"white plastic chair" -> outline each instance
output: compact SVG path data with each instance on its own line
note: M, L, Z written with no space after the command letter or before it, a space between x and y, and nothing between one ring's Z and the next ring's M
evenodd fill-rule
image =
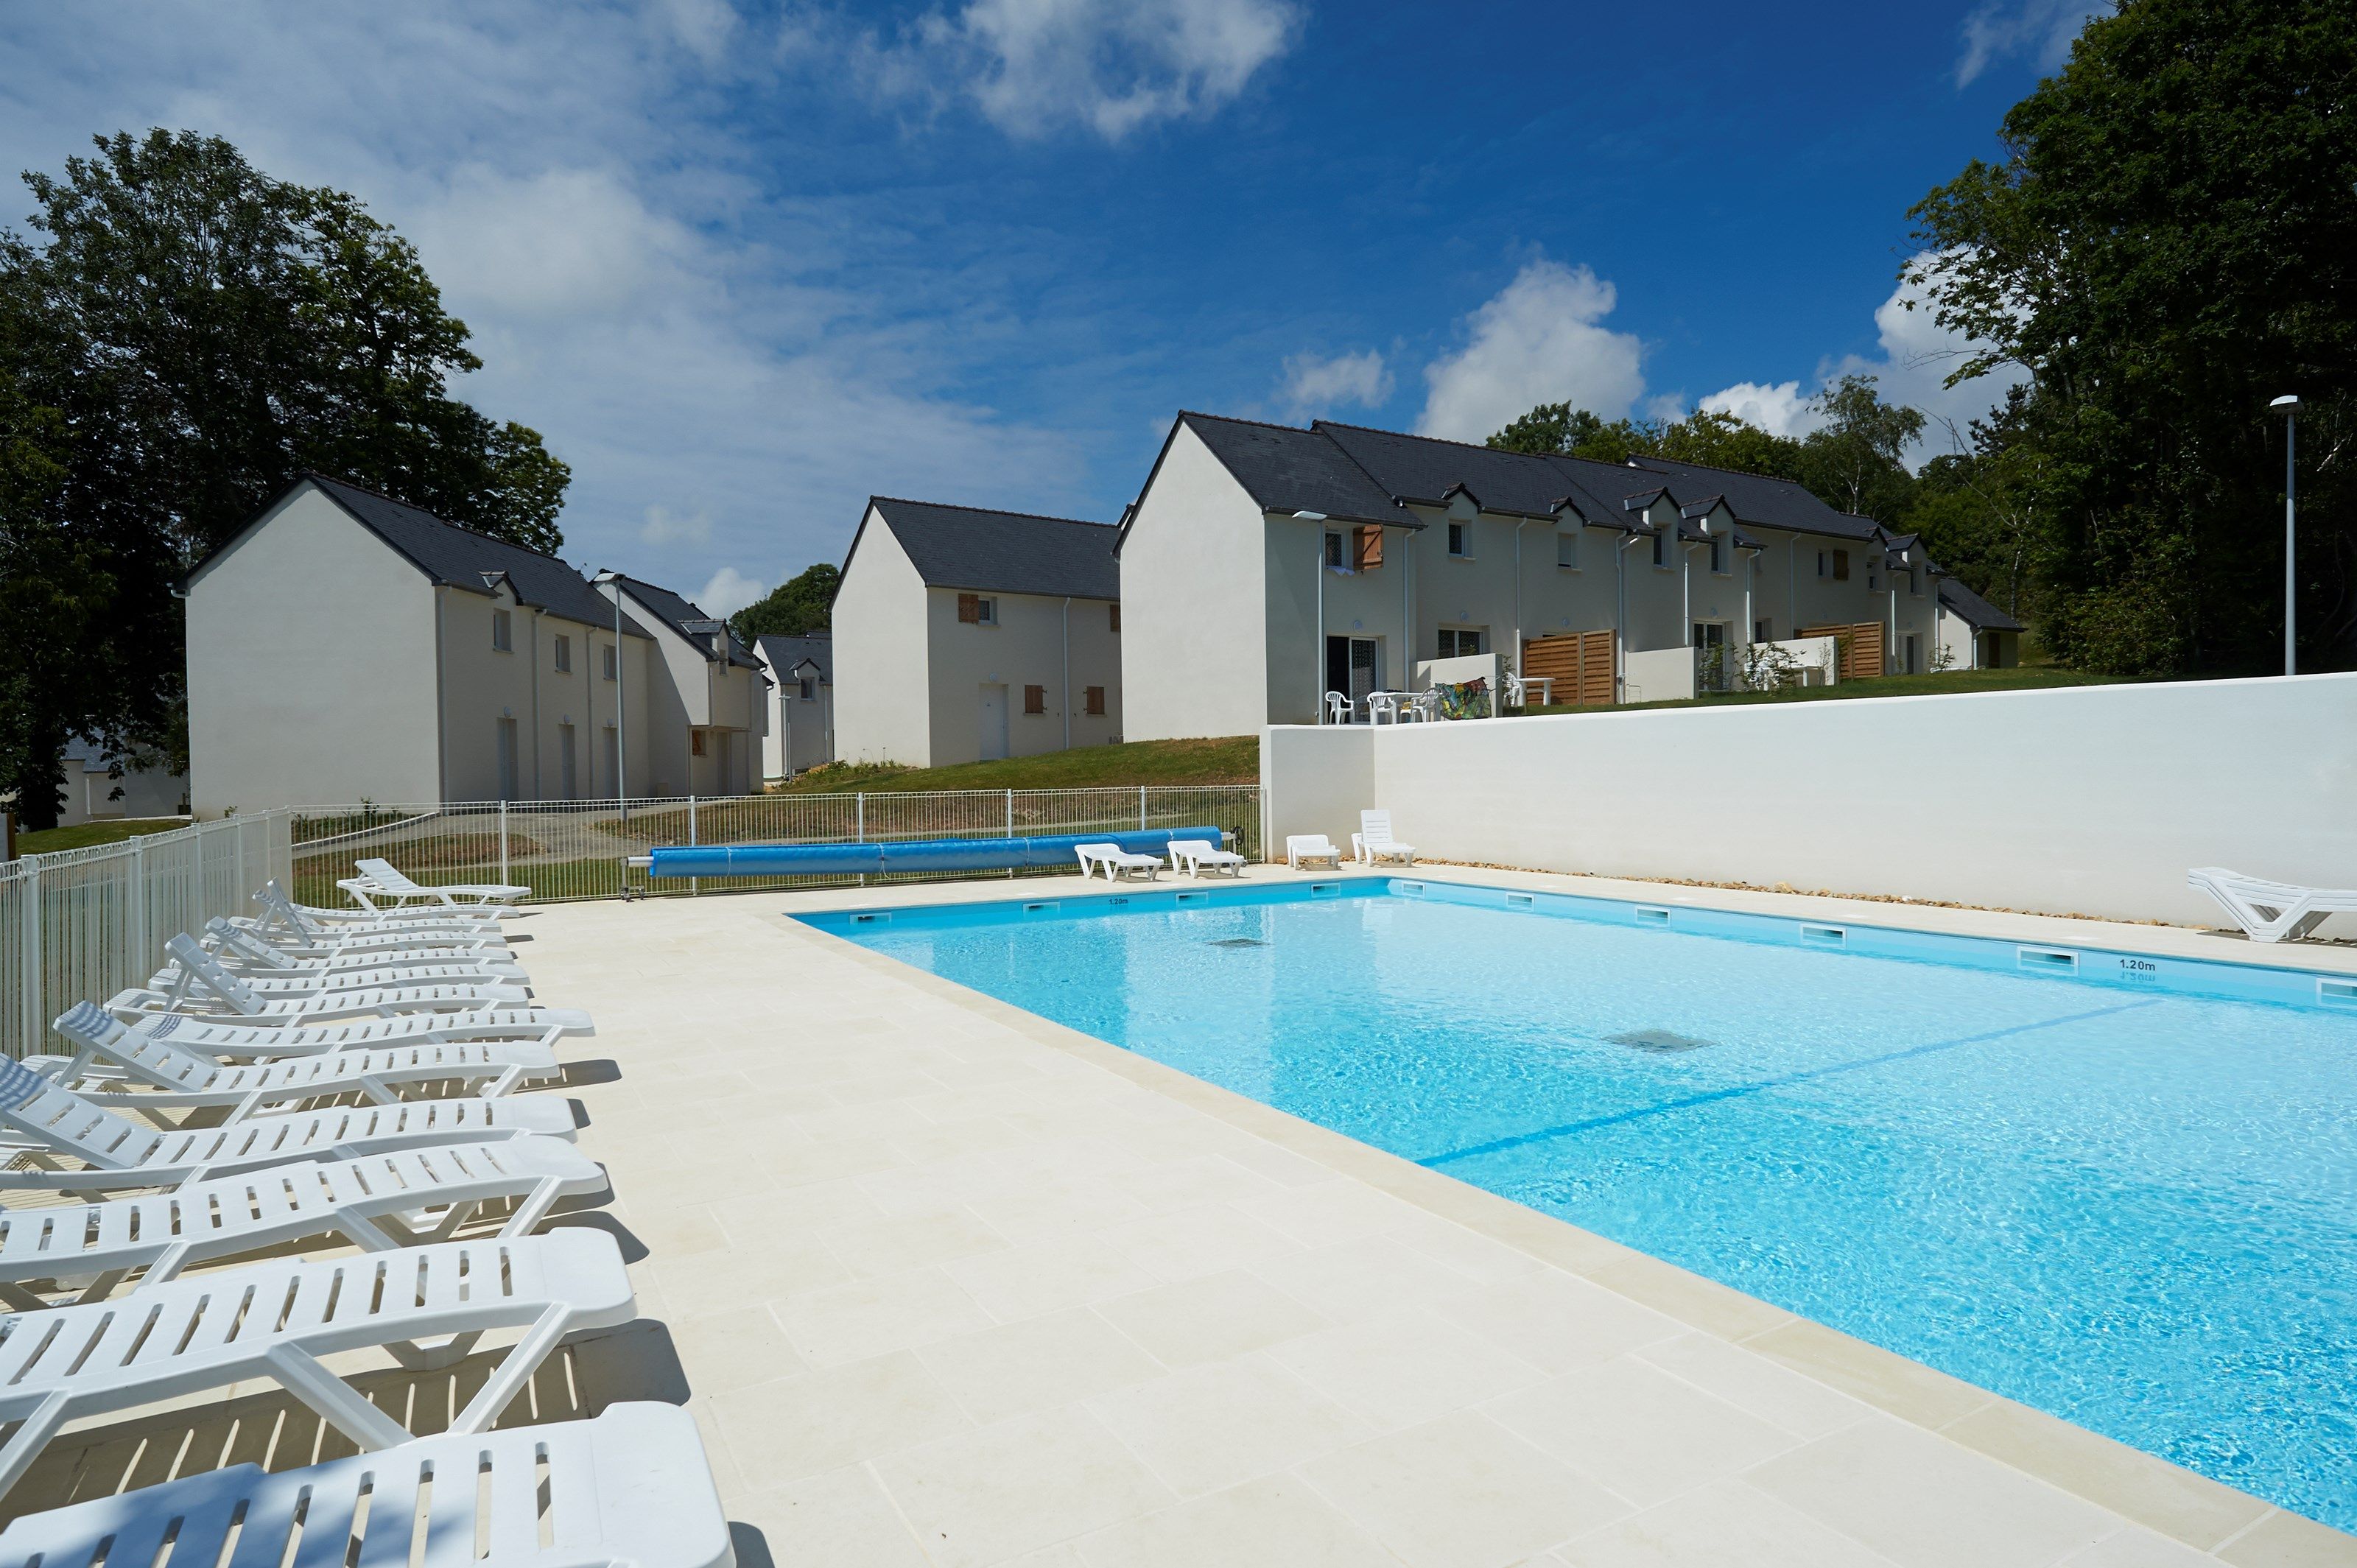
M503 1041L427 1041L297 1057L285 1061L226 1066L169 1037L132 1031L93 1004L82 1001L58 1016L52 1026L79 1048L72 1058L28 1058L27 1064L54 1084L98 1103L139 1114L157 1109L226 1108L225 1123L241 1121L274 1105L358 1094L376 1103L395 1103L401 1088L454 1082L474 1088L482 1098L498 1098L526 1083L554 1080L562 1072L552 1050L544 1045ZM120 1077L91 1082L102 1063ZM124 1078L148 1087L125 1090L118 1087Z
M2330 889L2271 881L2240 874L2222 867L2202 867L2188 871L2188 885L2214 897L2254 941L2267 943L2305 939L2330 916L2338 913L2357 913L2357 889Z
M1384 861L1395 861L1413 865L1415 853L1413 846L1396 841L1393 835L1390 812L1383 809L1362 811L1361 830L1352 834L1354 855L1361 864L1372 865Z
M419 884L382 858L365 858L355 862L360 875L338 883L371 912L379 912L377 899L392 900L396 908L406 905L410 899L422 899L448 908L509 907L530 896L533 889L524 885L460 884Z
M1325 694L1324 700L1329 714L1329 724L1346 725L1350 723L1354 707L1351 698L1344 693L1329 690Z
M1287 864L1293 869L1299 869L1304 861L1326 861L1339 869L1342 852L1323 834L1287 834L1286 841Z
M0 1421L22 1422L0 1452L0 1493L18 1481L50 1437L68 1422L265 1379L273 1380L367 1451L408 1443L408 1431L322 1364L323 1357L381 1347L405 1368L425 1370L458 1361L486 1332L522 1329L524 1333L447 1429L453 1434L481 1434L568 1332L620 1325L633 1316L633 1297L618 1243L608 1232L574 1227L541 1236L437 1244L354 1258L271 1262L144 1286L124 1303L100 1300L0 1319ZM428 1348L420 1342L447 1337L449 1343Z
M683 1407L637 1402L616 1403L591 1419L415 1438L387 1449L269 1475L248 1462L18 1518L0 1532L0 1565L163 1563L273 1568L296 1540L326 1547L300 1552L298 1568L350 1561L370 1568L401 1568L414 1560L420 1568L734 1568L733 1547L694 1417Z
M0 1171L0 1188L91 1191L176 1185L196 1177L254 1170L299 1161L532 1134L574 1139L576 1128L569 1101L555 1096L427 1100L257 1115L221 1127L158 1129L133 1122L84 1097L59 1088L21 1062L0 1061L0 1124L9 1143L45 1168ZM81 1169L58 1168L64 1157L81 1161Z
M81 1292L83 1301L103 1298L133 1270L144 1269L143 1286L172 1279L186 1267L324 1237L334 1237L371 1252L447 1240L486 1203L515 1204L497 1235L510 1237L530 1234L560 1198L598 1194L608 1184L603 1169L568 1143L545 1137L521 1137L483 1143L399 1150L339 1160L303 1161L262 1172L191 1181L168 1192L108 1197L69 1207L0 1209L0 1294L24 1309L46 1305L27 1287L41 1282Z
M1169 864L1174 872L1182 869L1191 877L1200 877L1205 866L1240 878L1247 859L1241 854L1225 850L1209 841L1201 840L1173 841L1168 845Z
M1117 843L1103 842L1076 845L1075 850L1084 879L1092 875L1096 868L1103 868L1106 880L1113 883L1124 875L1141 875L1152 881L1164 865L1159 857L1125 851Z

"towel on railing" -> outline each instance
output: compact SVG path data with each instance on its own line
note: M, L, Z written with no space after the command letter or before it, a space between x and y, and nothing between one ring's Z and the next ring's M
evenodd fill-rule
M1492 714L1491 697L1485 678L1477 678L1464 682L1439 682L1435 684L1441 717L1449 720L1489 718Z

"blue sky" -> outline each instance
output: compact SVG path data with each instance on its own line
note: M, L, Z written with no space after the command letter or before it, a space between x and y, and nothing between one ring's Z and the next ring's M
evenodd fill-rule
M228 135L273 174L350 189L415 242L488 364L460 390L491 413L535 425L575 469L565 555L665 581L724 613L816 559L838 559L871 491L1113 520L1135 491L1176 408L1294 421L1322 415L1475 439L1536 401L1575 400L1610 414L1727 406L1781 429L1806 428L1806 394L1844 369L1878 372L1889 392L1959 422L1995 400L1993 387L1940 388L1954 346L1895 298L1913 201L1975 156L1991 156L1998 119L2068 48L2087 0L1918 0L1918 4L1444 5L1260 0L965 0L869 6L720 0L407 0L401 5L265 0L93 0L0 13L0 160L53 170L92 133L159 124Z

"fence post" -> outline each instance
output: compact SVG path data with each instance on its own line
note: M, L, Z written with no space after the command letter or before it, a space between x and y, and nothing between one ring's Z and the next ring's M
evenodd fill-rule
M498 810L498 831L500 844L500 881L502 886L510 885L510 854L508 830L508 802L504 798L500 800Z
M855 843L865 843L864 825L864 790L855 794ZM863 887L866 886L867 880L866 875L864 872L859 875L858 885Z
M691 847L698 843L698 836L696 798L692 792L687 799L688 843ZM700 894L700 877L691 877L691 896Z
M128 972L136 973L151 950L147 914L146 881L144 865L145 846L141 836L135 835L130 841L131 879L132 883L130 907L127 913L125 940L130 949Z
M1141 785L1138 789L1139 831L1144 832L1147 827L1147 787Z
M1015 791L1010 788L1005 791L1006 822L1005 836L1011 840L1015 835ZM1015 879L1017 873L1015 867L1009 866L1006 873L1008 879Z
M43 918L40 892L40 860L38 855L23 856L27 870L19 882L23 902L21 943L23 1013L19 1056L32 1054L42 1038L40 1026L42 972L40 950Z

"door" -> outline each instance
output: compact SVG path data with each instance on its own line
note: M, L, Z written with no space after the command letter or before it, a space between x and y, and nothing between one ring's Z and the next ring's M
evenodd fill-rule
M568 800L576 799L576 727L570 724L559 724L557 738L560 756L560 775L562 798Z
M1695 651L1697 690L1726 691L1731 682L1727 664L1727 624L1716 622L1693 624L1693 645Z
M1378 688L1378 639L1329 635L1327 640L1327 690L1347 694L1352 705L1352 723L1365 716L1367 696Z
M1900 639L1904 673L1914 674L1921 672L1919 661L1919 641L1917 634L1904 634Z
M979 687L979 754L982 760L1004 759L1008 756L1008 687L1003 683L985 683Z

